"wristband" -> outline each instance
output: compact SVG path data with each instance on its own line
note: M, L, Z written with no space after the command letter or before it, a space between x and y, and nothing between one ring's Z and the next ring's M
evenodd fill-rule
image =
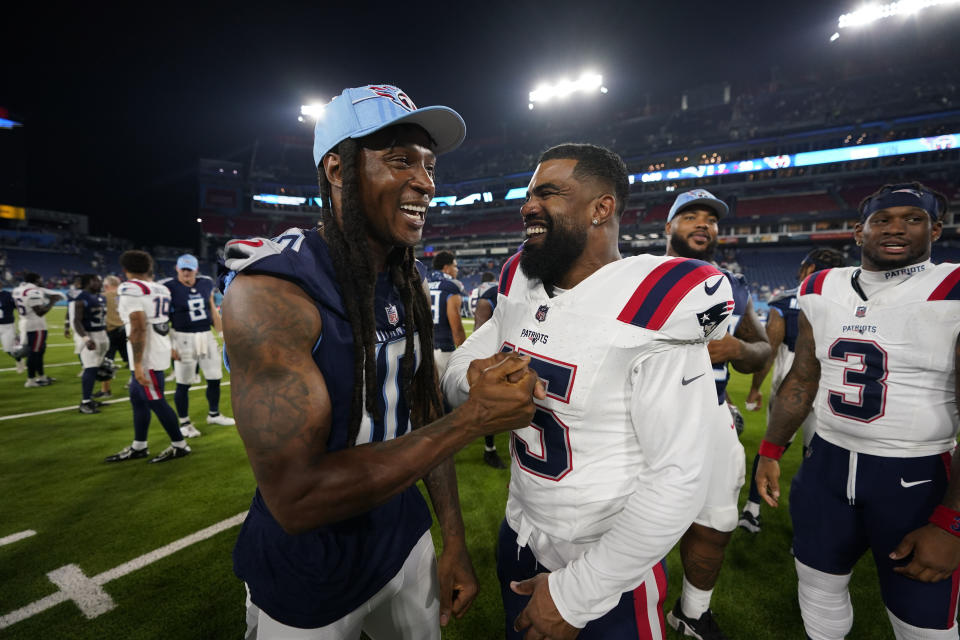
M761 442L759 449L758 454L778 461L782 456L786 449L786 447L773 444L764 439Z
M929 519L929 522L955 536L960 537L960 512L954 510L942 505L937 505Z

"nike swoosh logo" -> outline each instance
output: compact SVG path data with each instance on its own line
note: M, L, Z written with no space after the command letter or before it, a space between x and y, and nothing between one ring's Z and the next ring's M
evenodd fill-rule
M722 277L711 287L705 280L704 285L705 291L708 296L712 295L716 292L719 287L721 283L723 278Z
M689 379L684 378L683 377L681 382L683 386L685 386L691 383L706 374L701 373L700 375L694 377Z
M907 488L926 483L932 482L932 479L908 482L901 478L900 482L902 487Z

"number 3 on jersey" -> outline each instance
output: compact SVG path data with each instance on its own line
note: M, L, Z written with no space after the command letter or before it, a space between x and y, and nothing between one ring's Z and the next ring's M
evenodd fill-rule
M529 444L514 432L512 436L512 443L519 466L526 471L539 477L558 481L570 472L573 466L569 438L569 427L562 422L553 411L538 406L536 410L530 426L540 432L541 456L531 452ZM576 374L577 366L573 365L539 355L508 343L502 347L502 351L515 351L531 357L530 366L545 383L548 396L565 403L569 402Z
M847 363L850 357L859 358L860 362L844 368L843 375L844 386L855 387L858 398L856 402L847 401L844 391L829 390L827 401L832 413L861 422L869 423L883 416L885 412L885 399L887 388L885 381L887 377L887 354L875 342L847 338L835 341L828 350L829 358Z

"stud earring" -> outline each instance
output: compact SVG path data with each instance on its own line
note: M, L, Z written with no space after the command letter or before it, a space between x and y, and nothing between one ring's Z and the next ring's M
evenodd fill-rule
M594 225L598 225L599 223L598 219L594 218L592 221L593 226Z

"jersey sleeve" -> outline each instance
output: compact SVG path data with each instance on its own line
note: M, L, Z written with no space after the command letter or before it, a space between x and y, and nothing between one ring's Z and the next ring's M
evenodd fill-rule
M118 297L118 312L123 322L128 322L131 314L137 311L144 311L143 301L150 292L144 285L134 281L128 281L121 284L117 291Z
M32 308L43 306L47 303L47 297L44 291L38 288L31 288L25 292L23 297L25 306Z
M659 332L661 339L689 342L709 340L724 336L734 305L732 288L727 278L713 266L701 261L678 258L663 262L645 276L618 315L620 321L642 328Z
M647 357L633 367L630 417L633 429L644 453L644 459L638 466L635 488L609 530L579 558L549 575L550 592L560 613L569 624L580 627L610 611L625 592L636 588L644 575L669 552L702 509L710 476L712 441L717 429L728 428L720 419L710 361L704 344L677 344Z

